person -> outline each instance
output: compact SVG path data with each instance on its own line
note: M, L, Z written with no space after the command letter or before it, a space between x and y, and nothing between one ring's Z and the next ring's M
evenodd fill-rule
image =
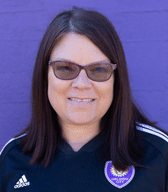
M168 191L168 135L145 117L138 107L134 103L131 94L127 70L125 57L121 42L113 26L109 20L99 12L91 10L86 10L82 8L73 7L71 10L67 10L60 13L56 16L47 29L41 42L37 56L34 69L32 85L32 113L30 123L22 132L7 143L1 152L0 159L0 192L7 192L17 191L42 192L67 192L91 191L102 192L116 191L129 192L162 192Z

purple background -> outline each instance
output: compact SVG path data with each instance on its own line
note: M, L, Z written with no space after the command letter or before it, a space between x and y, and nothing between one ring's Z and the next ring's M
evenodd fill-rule
M157 121L160 127L168 131L168 0L82 0L6 0L0 0L0 60L1 64L0 71L0 134L0 149L12 137L23 129L29 121L30 113L30 94L31 80L34 63L40 41L47 27L56 14L65 9L72 8L73 5L96 10L102 13L112 21L122 41L126 55L130 79L133 95L139 105L152 121Z

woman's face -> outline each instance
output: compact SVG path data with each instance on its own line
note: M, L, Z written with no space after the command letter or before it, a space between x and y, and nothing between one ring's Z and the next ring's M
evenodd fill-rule
M48 75L48 97L51 105L58 115L60 122L62 126L75 125L81 126L94 125L99 126L100 121L109 108L111 104L113 99L113 94L114 76L113 74L109 80L102 82L97 82L89 79L85 72L83 68L79 75L75 79L71 80L61 80L57 78L54 74L51 66L49 66ZM60 39L60 40L54 48L51 54L50 60L56 60L63 59L71 61L84 66L91 63L98 62L110 62L110 60L85 36L73 33L68 33Z

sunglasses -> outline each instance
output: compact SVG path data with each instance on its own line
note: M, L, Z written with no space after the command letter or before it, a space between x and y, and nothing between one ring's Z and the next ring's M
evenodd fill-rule
M76 78L79 74L82 69L84 69L89 79L99 82L107 81L111 76L113 72L117 67L117 64L115 64L104 62L98 62L90 64L84 66L65 60L58 60L54 61L49 61L49 65L51 66L56 77L62 80L71 80Z

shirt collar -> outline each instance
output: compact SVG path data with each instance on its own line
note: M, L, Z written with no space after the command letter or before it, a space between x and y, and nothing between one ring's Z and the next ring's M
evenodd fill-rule
M102 144L103 144L105 136L104 132L100 132L99 134L89 141L83 146L78 150L80 151L75 152L69 144L64 138L61 138L61 139L58 146L59 150L60 150L65 153L69 153L74 152L72 153L77 153L82 151L91 152L95 150L97 148Z

